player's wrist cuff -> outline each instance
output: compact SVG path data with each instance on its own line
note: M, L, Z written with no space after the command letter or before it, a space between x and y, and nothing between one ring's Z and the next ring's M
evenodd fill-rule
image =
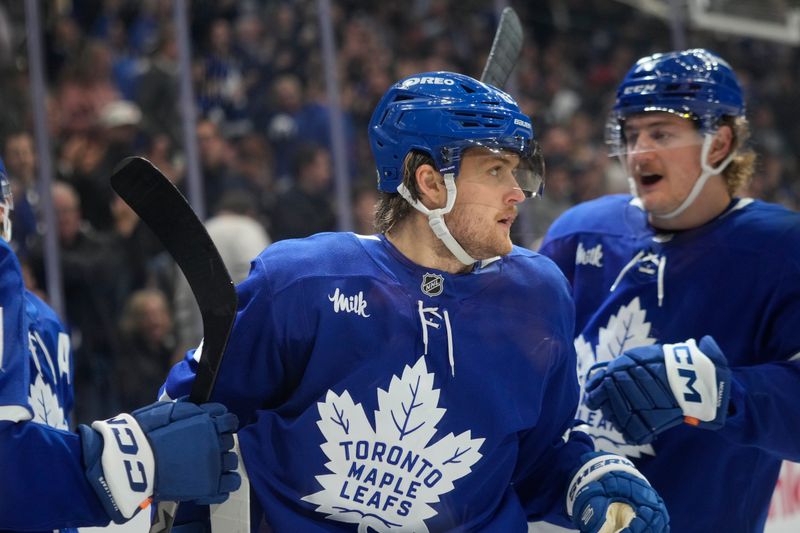
M144 433L133 417L128 414L122 414L105 421L95 421L90 428L84 425L79 426L82 442L87 479L99 497L108 515L117 523L125 522L137 513L149 497L153 494L155 470L155 463L152 451Z
M583 455L589 459L580 467L574 475L569 485L567 493L566 509L569 517L572 518L573 514L573 508L576 500L581 491L590 483L597 480L604 475L612 471L625 472L640 478L646 481L646 478L637 470L632 462L625 458L617 455L599 452L591 452L593 453Z

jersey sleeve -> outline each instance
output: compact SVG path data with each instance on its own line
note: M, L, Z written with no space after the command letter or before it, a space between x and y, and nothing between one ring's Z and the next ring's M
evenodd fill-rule
M574 239L567 236L557 236L552 227L545 236L542 242L539 252L554 261L571 285L573 283L575 263L575 253L576 247L574 243Z
M250 275L237 286L238 306L237 314L210 400L222 403L239 418L240 428L254 421L257 410L276 405L289 394L302 377L306 361L300 354L309 353L310 328L307 321L301 289L294 287L281 287L277 290L272 286L275 275L273 264L262 255L254 260ZM162 399L177 399L190 394L202 348L188 351L183 361L172 368L160 393ZM175 524L192 524L208 519L208 507L183 502L179 508Z
M538 424L521 436L520 457L514 483L519 497L525 509L529 521L543 520L567 527L572 526L565 509L566 492L571 474L578 467L580 455L593 450L591 439L585 434L571 430L577 423L574 417L578 406L579 392L576 369L577 364L573 341L574 319L574 307L565 281L557 299L549 299L562 303L554 306L551 315L555 320L554 336L551 342L552 352L552 363L549 369L547 383L543 393L545 408L541 414Z
M566 513L565 505L567 489L571 474L575 471L583 454L594 449L589 436L581 432L571 430L578 422L573 419L577 403L577 382L568 378L566 372L559 376L563 379L553 380L545 393L547 398L554 399L552 407L555 416L544 421L552 424L552 430L548 434L548 440L544 440L537 427L522 437L521 456L537 456L537 461L533 464L525 465L525 460L521 461L524 469L520 478L515 484L529 521L544 521L571 528L571 522ZM575 392L573 397L572 388L574 384Z
M84 476L79 437L75 434L54 428L35 421L29 398L31 387L31 357L27 342L30 321L26 315L23 283L16 257L3 244L0 248L0 312L2 316L2 331L0 351L0 481L0 530L42 530L107 524L109 519ZM43 392L38 397L45 411L55 405L48 401L48 395ZM43 386L42 391L51 390Z
M18 422L31 419L33 414L28 403L30 378L29 369L29 358L25 339L27 338L28 322L25 318L24 286L18 261L4 242L0 249L0 321L2 328L0 339L0 421Z
M33 421L12 422L4 421L0 423L0 524L0 530L25 531L40 531L64 528L107 525L110 520L85 477L79 436L70 432L56 429Z
M306 362L296 354L308 353L308 327L302 294L300 289L289 287L280 289L277 294L270 280L274 275L270 270L269 262L264 262L263 255L255 259L251 273L237 288L239 302L237 314L219 371L211 399L222 403L238 416L242 427L252 420L256 410L278 404L291 391L302 375ZM189 351L184 360L171 369L161 397L175 399L189 395L202 349ZM295 354L290 359L286 354Z
M775 454L784 459L800 462L800 441L797 437L797 430L800 426L800 403L797 398L800 387L800 284L800 268L797 263L786 262L764 315L764 326L758 335L762 352L749 359L763 362L749 366L732 367L732 387L728 418L725 426L719 431L727 438L741 444L758 447ZM724 353L737 347L726 347L723 338L720 342Z

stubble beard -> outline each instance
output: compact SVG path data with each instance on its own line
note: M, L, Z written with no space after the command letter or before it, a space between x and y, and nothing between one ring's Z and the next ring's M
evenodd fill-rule
M509 254L512 249L512 243L507 233L502 232L499 225L494 219L494 215L487 212L487 206L473 205L466 206L460 205L454 207L451 213L446 216L446 223L451 233L456 240L473 259L482 260Z

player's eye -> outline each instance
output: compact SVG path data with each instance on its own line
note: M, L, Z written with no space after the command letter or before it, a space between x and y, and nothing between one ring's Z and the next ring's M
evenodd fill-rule
M635 146L638 140L638 132L631 131L625 133L625 141L628 148L631 148Z
M663 143L668 141L674 136L669 131L661 129L657 129L652 132L651 136L656 142Z

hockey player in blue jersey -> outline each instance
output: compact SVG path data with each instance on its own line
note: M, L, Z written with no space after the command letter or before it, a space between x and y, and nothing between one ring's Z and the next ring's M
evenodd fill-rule
M741 86L730 66L716 54L700 49L651 55L637 61L621 83L608 127L610 146L628 170L635 195L612 195L572 208L552 225L540 250L556 262L570 281L576 305L576 343L579 377L586 393L578 412L599 448L627 455L665 498L675 532L755 532L763 530L781 459L800 461L800 216L781 207L735 195L753 172L754 155L743 146L749 134Z
M376 216L379 235L328 233L273 244L253 261L250 276L238 286L239 310L212 396L239 416L241 455L256 496L253 513L273 531L446 531L525 532L527 517L547 517L569 525L568 513L584 531L599 531L621 501L634 507L636 515L627 531L667 532L668 516L658 497L630 463L617 456L593 453L587 436L575 431L567 442L562 437L572 426L578 395L572 339L574 310L567 283L549 259L512 245L508 235L520 202L541 192L543 170L530 122L508 94L468 77L446 71L409 76L391 87L375 109L369 128L381 195ZM168 398L187 394L201 350L173 368L164 387ZM184 507L175 532L196 531L203 510Z
M73 531L80 526L100 526L129 519L149 499L174 499L219 502L238 486L238 474L230 472L235 466L235 457L229 451L237 419L220 405L207 404L199 407L191 404L162 402L88 426L79 426L79 434L69 432L69 413L73 403L72 363L68 336L55 313L40 299L24 288L19 264L8 244L11 232L9 216L13 205L5 170L0 160L0 232L0 318L2 325L0 338L0 531Z

